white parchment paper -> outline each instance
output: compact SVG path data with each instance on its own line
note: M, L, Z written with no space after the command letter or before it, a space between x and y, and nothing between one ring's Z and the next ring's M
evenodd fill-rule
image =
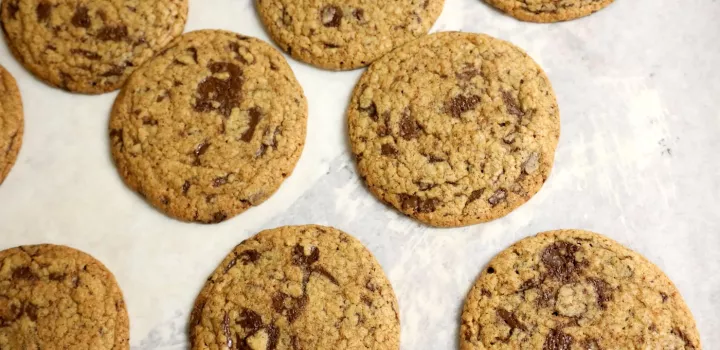
M696 317L705 349L720 349L720 65L720 0L618 0L607 9L577 21L548 25L519 22L476 0L448 0L434 31L455 30L482 32L514 42L528 51L545 68L556 90L561 111L562 133L552 176L536 197L510 215L490 223L457 229L432 229L396 213L372 197L357 177L347 144L345 110L349 95L361 72L326 72L289 60L309 99L310 113L307 145L295 172L269 201L223 224L207 226L175 222L156 211L123 185L110 158L107 128L110 108L116 93L99 96L73 95L47 86L32 77L12 57L5 44L0 44L0 61L18 80L25 104L26 132L17 164L0 190L0 249L24 244L49 243L67 244L93 254L114 272L124 292L131 319L132 349L187 349L186 326L192 303L206 278L234 245L262 229L291 224L315 223L335 226L360 238L379 259L397 292L401 308L403 349L457 349L460 310L465 296L477 275L495 254L519 239L549 229L580 228L601 232L640 252L661 267L674 280ZM188 29L221 28L269 40L257 18L252 0L191 0Z

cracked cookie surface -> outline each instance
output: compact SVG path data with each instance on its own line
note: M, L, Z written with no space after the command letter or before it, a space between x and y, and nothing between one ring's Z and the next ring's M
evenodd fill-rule
M531 198L540 188L550 174L560 131L559 111L550 82L540 67L523 51L511 44L482 34L443 32L424 37L389 54L375 63L363 74L354 91L348 110L350 140L360 173L374 195L408 215L433 226L462 226L491 220L504 216Z
M301 87L281 53L260 40L224 31L206 30L186 34L175 40L163 51L135 72L119 95L113 108L110 124L111 148L118 170L128 186L139 193L156 208L177 219L207 223L221 222L263 202L278 189L285 178L291 174L304 146L307 118L307 103Z
M9 72L0 65L0 184L2 184L16 161L22 142L24 127L24 119L21 95L15 80Z
M671 349L682 350L701 349L698 332L693 317L675 286L659 268L637 253L604 236L582 230L561 230L542 233L522 240L497 255L482 273L469 293L464 306L460 336L461 350L502 349L584 350L617 349Z
M74 92L94 94L117 90L126 81L130 74L174 38L182 33L187 18L188 6L187 0L6 0L2 2L1 20L7 41L13 53L22 64L36 76L50 85Z
M222 262L210 277L196 300L190 322L191 349L299 350L360 349L399 350L400 329L397 302L392 288L381 267L369 251L358 240L343 232L330 227L308 225L283 227L264 231L238 245Z
M45 245L15 247L0 252L0 349L32 349L129 350L129 322L126 308L121 291L112 273L101 263L87 254L65 246Z
M406 0L402 1L360 0L329 1L324 0L256 0L258 11L263 22L274 41L285 51L297 59L322 68L340 70L352 69L366 66L396 48L427 33L442 11L444 0Z
M610 5L615 0L484 0L488 3L508 14L520 20L534 22L557 22L570 20L590 15Z

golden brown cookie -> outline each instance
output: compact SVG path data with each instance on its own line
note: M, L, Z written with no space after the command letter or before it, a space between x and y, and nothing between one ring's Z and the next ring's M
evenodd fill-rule
M600 10L611 4L615 0L484 0L488 3L516 18L524 21L535 22L556 22L565 21L587 16Z
M180 220L213 223L223 221L263 202L278 189L284 179L291 174L304 146L307 118L307 103L302 89L282 54L267 44L257 39L217 30L204 30L186 34L174 41L163 51L136 71L118 96L112 112L110 130L112 153L119 171L128 186L140 193L153 205L167 214Z
M187 18L188 6L187 0L4 0L2 4L0 17L7 41L13 53L22 64L40 79L51 85L75 92L94 94L115 90L121 87L130 74L174 38L182 33Z
M196 300L190 322L191 345L193 350L208 349L290 350L306 349L321 350L349 349L399 350L400 330L397 301L392 288L381 267L373 256L359 241L345 233L330 227L309 225L283 227L264 231L238 245L223 261L211 276Z
M693 318L676 287L660 269L640 255L601 235L581 230L562 230L542 233L534 237L523 239L496 256L480 276L467 297L463 312L460 338L461 350L499 349L542 349L546 350L605 349L636 349L701 350L698 332Z
M313 0L256 0L257 9L264 24L274 41L284 50L295 58L322 68L338 70L352 69L366 66L398 47L427 33L442 11L444 0L407 0L399 1L365 0L323 1Z
M55 349L122 350L129 349L129 320L121 291L112 273L100 262L80 251L66 246L46 245L26 246L0 251L0 349Z
M22 142L24 126L23 107L20 92L12 75L0 65L0 185L4 181L14 164L20 149Z
M360 173L375 196L406 214L433 226L459 226L488 221L504 216L527 201L539 190L550 174L560 131L559 111L550 82L540 67L523 51L510 43L480 34L445 32L424 37L393 52L373 64L362 76L354 91L348 110L350 138Z

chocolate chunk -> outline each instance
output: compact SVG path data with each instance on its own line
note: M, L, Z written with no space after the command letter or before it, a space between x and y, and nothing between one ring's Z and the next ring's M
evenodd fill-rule
M88 13L88 9L83 6L78 6L71 20L71 22L74 26L82 28L89 28L91 25L91 21Z
M564 241L559 241L550 245L543 250L541 258L542 262L546 266L549 277L556 279L564 283L570 282L583 268L587 266L587 262L576 261L575 254L580 251L580 247L571 243Z
M480 70L477 69L473 67L466 67L465 69L460 72L456 73L456 79L463 81L468 81L475 77L475 76L479 76L481 74Z
M359 111L367 113L370 118L374 121L378 122L378 116L377 107L375 103L376 102L371 102L371 103L368 107L364 108L359 108Z
M467 203L471 203L475 201L480 198L483 194L485 190L485 188L481 188L483 189L473 191L470 195L468 199Z
M523 164L522 166L523 170L524 173L530 175L536 172L539 168L539 153L537 152L533 152L529 157Z
M571 350L571 347L575 339L570 335L564 333L560 330L556 329L552 329L547 336L545 341L543 345L543 350Z
M308 301L307 297L308 296L304 295L298 298L294 298L282 292L278 292L272 299L272 305L274 310L278 313L286 316L289 323L292 323L299 318L302 314ZM288 308L287 304L292 304Z
M504 103L509 114L519 117L522 117L526 114L522 110L513 96L511 92L507 91L503 91L502 96Z
M336 6L331 5L329 6L325 6L321 11L321 21L325 27L339 27L343 16L343 12L340 8Z
M113 41L118 42L124 40L128 35L128 30L126 26L123 25L119 26L106 26L101 28L96 35L97 38L104 41Z
M305 249L299 244L294 247L293 252L292 260L294 265L307 267L319 260L320 252L318 248L313 246L310 247L310 254L305 256Z
M40 22L47 20L50 16L52 9L52 5L47 2L43 1L38 4L36 8L36 12L37 20Z
M422 199L418 196L405 194L400 194L399 198L401 202L401 206L403 210L416 212L419 213L430 213L435 211L438 204L440 204L440 200L436 198L432 198Z
M246 250L248 251L244 251L238 255L238 259L244 264L242 265L246 265L250 263L255 263L260 258L260 254L258 251L254 250Z
M38 307L35 305L31 303L27 303L24 308L24 313L32 322L36 321L38 316L37 315Z
M336 278L329 273L324 267L318 266L319 267L315 267L312 269L312 273L317 273L328 279L328 280L334 284L339 286L339 283Z
M230 77L224 80L213 76L208 77L197 86L197 98L194 109L199 112L204 112L217 111L225 117L229 117L233 109L239 107L241 100L241 89L244 82L243 73L240 67L231 63L215 62L208 65L208 69L214 74L223 73L227 73Z
M681 339L684 343L686 348L692 349L696 349L696 347L693 341L692 342L685 332L676 327L670 333L674 335Z
M267 350L275 350L277 347L279 340L280 332L278 328L277 328L273 325L269 325L267 328L268 339Z
M30 267L26 266L22 266L13 270L12 277L13 280L29 280L27 281L37 280L37 276L33 273Z
M420 127L415 120L410 114L410 110L406 108L401 119L400 124L399 132L400 136L406 140L410 140L416 138L419 133Z
M194 152L195 157L199 157L203 155L208 149L210 145L211 144L206 141L203 141L195 147Z
M224 177L219 177L214 179L212 184L214 185L212 186L216 188L222 186L228 183L228 176Z
M462 114L468 111L473 109L481 102L481 98L475 95L469 96L459 95L453 98L446 102L445 107L445 112L456 118L460 118Z
M89 51L81 49L71 49L71 53L84 56L85 57L91 60L98 60L102 58L102 56L94 52Z
M503 309L497 309L497 314L512 330L519 329L523 331L527 331L527 329L517 318L514 313L508 311Z
M597 301L602 310L607 308L607 303L613 299L613 290L611 285L602 279L591 277L587 279L590 284L592 284L597 294Z
M103 77L121 76L124 72L126 68L127 67L116 65L115 64L112 68L105 72L100 75Z
M243 309L236 321L236 323L246 330L248 334L253 333L260 329L264 326L262 318L259 314L252 310L247 309Z
M11 18L15 20L16 18L17 20L17 13L19 10L18 2L17 0L13 2L10 2L8 6L8 11Z
M381 147L381 154L385 156L393 156L398 154L398 151L393 145L389 144L383 144Z
M227 219L227 214L226 214L223 212L216 212L208 223L219 223Z
M249 110L249 116L250 118L249 123L248 130L244 132L242 136L241 135L241 140L245 142L250 142L252 139L256 129L260 121L262 116L262 110L258 107L254 107Z
M333 49L342 47L342 46L337 44L326 42L324 44L325 49L326 48Z
M503 189L498 189L493 195L488 198L488 203L492 205L493 207L496 206L507 198L507 191Z

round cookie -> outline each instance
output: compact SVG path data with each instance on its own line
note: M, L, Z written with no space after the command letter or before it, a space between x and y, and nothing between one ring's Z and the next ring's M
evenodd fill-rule
M520 20L532 22L556 22L565 21L587 16L600 10L611 4L615 0L484 0L488 3L495 7Z
M444 32L427 36L398 49L375 63L364 73L354 91L348 110L350 139L360 174L375 195L404 213L432 226L460 226L489 221L507 214L527 201L539 190L550 174L560 131L559 111L551 85L545 73L525 52L511 44L482 34Z
M497 349L543 349L548 350L593 349L701 349L698 332L693 318L676 287L660 269L640 255L605 237L591 232L576 230L563 230L542 233L534 237L523 239L496 256L480 276L467 297L462 315L460 341L462 350Z
M186 34L174 41L163 51L136 71L118 96L112 112L110 130L112 153L119 171L128 186L142 195L154 206L171 216L181 220L208 223L216 223L232 217L264 201L277 190L285 178L291 174L304 146L307 120L307 103L302 89L282 54L267 44L257 39L217 30L204 30Z
M45 245L15 247L0 252L0 349L69 349L120 350L129 349L129 320L122 294L112 273L101 263L85 253L65 246Z
M345 233L330 227L309 225L283 227L264 231L238 245L222 262L210 277L196 300L190 322L191 349L242 349L267 350L312 349L317 350L352 349L399 350L400 330L397 301L392 288L375 258L358 240Z
M53 86L79 93L96 94L115 90L121 87L130 74L174 38L182 33L187 18L188 6L187 0L4 0L2 4L0 17L7 42L14 55L24 66L40 79Z
M10 73L0 66L0 185L4 181L14 164L20 149L22 141L24 126L23 107L20 93L15 80Z
M273 39L280 47L295 58L321 68L337 70L348 70L366 66L398 47L427 33L442 11L444 0L412 0L396 1L374 0L348 0L331 2L314 0L257 0L256 5L262 21Z

